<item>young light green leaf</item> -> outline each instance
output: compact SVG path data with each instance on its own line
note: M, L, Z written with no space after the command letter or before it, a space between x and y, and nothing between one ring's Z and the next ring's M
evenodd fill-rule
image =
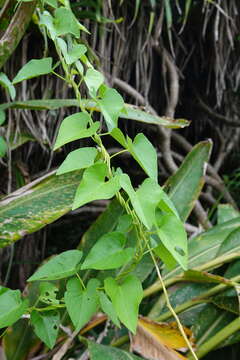
M104 283L104 287L106 292L112 301L115 310L118 316L121 321L131 332L135 333L136 331L138 315L138 309L141 301L143 297L143 292L142 285L139 279L132 275L128 275L122 282L121 284L118 284L115 279L111 278L105 279Z
M115 89L109 88L105 91L103 98L97 102L99 105L107 125L109 131L116 127L118 122L118 118L124 106L124 102L121 96Z
M94 69L88 69L84 78L84 80L88 88L90 94L94 97L95 97L97 96L97 92L99 88L103 83L104 82L104 78L102 74L98 71Z
M81 62L79 60L75 62L75 65L79 73L79 74L83 76L84 72L84 68Z
M0 157L6 156L5 155L7 151L7 145L3 137L1 135L0 138Z
M135 137L133 143L132 140L128 137L127 139L129 152L131 153L133 157L139 164L149 177L157 182L158 180L158 168L157 155L156 151L151 143L146 137L144 134L140 133Z
M7 76L7 75L1 72L0 75L0 85L2 85L8 92L12 100L14 100L16 96L16 92L14 87L12 83Z
M5 288L0 289L0 310L1 308L0 317L0 328L3 328L11 325L17 321L24 313L27 309L28 305L28 300L22 300L20 291L18 290L12 290Z
M30 320L32 325L33 325L35 334L51 349L53 348L56 342L57 337L59 328L60 320L60 316L58 312L54 311L42 312L32 311Z
M122 266L129 262L133 258L134 254L134 248L129 248L123 249L126 242L126 238L123 233L117 232L112 232L106 234L100 238L90 251L82 265L80 269L90 269L103 270L114 269Z
M85 45L81 44L76 44L68 51L68 55L69 61L68 59L68 64L71 64L75 62L81 58L87 51L87 47Z
M40 280L55 280L65 278L73 275L79 270L80 266L80 261L82 257L82 252L78 250L68 250L54 257L47 262L43 265L27 280L28 282Z
M120 323L118 319L117 315L112 303L109 299L104 292L100 291L99 294L99 300L101 308L102 309L104 313L106 313L111 320L116 326L120 327Z
M4 124L2 123L4 123L6 119L6 115L5 111L0 109L0 126Z
M70 152L64 161L58 169L56 175L60 175L69 172L81 169L84 169L89 167L94 164L94 161L97 155L97 149L93 147L84 147Z
M99 122L96 122L88 128L87 127L87 126L90 122L91 118L89 114L84 112L80 112L69 116L65 118L61 124L57 138L54 148L54 150L72 141L91 136L96 133L99 127Z
M123 146L123 147L128 148L128 144L123 133L122 132L119 128L115 128L111 131L110 135Z
M21 68L13 80L13 84L16 84L24 80L30 79L38 76L47 74L51 72L52 70L52 58L48 57L48 58L37 59L33 59L31 60Z
M109 199L113 197L120 188L119 179L119 174L109 180L105 182L105 178L108 172L107 165L102 163L97 163L86 169L83 175L82 180L79 185L76 193L72 209L75 209L89 202L96 200L105 199Z
M68 313L73 323L75 328L79 330L88 322L97 310L98 304L98 296L97 287L99 287L100 283L97 279L92 279L88 281L87 288L83 291L82 286L78 278L71 278L67 283L67 289L64 296L65 301Z
M157 217L156 229L159 237L163 244L169 252L185 271L187 269L188 253L187 240L187 236L182 222L174 214L167 214L161 215ZM161 254L158 255L161 257Z
M61 35L71 34L78 38L80 37L80 25L71 10L65 7L61 7L57 9L56 9L54 13L54 26L57 36L63 36Z
M146 173L148 176L157 182L158 178L158 168L157 155L156 151L150 141L146 138L144 134L141 133L136 136L133 142L128 136L126 140L123 134L120 129L114 128L111 132L111 136L130 152L135 160L136 160Z
M40 16L39 25L45 26L47 28L49 35L52 40L55 40L57 35L56 32L55 28L53 23L54 19L51 14L47 11L44 11Z
M120 176L120 183L122 187L127 193L131 201L132 205L138 216L145 226L150 230L155 220L155 211L158 204L161 199L162 193L163 191L157 183L153 180L149 178L145 179L144 181L137 191L135 192L132 186L128 175L124 174Z
M67 44L63 39L58 37L56 40L59 46L67 64L70 65L75 62L79 59L86 53L87 49L85 45L81 44L76 44L70 49L72 50L68 50Z

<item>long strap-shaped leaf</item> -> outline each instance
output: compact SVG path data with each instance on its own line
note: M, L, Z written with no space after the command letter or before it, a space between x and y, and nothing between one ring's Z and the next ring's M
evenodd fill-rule
M1 68L13 52L17 46L23 36L30 21L33 13L36 7L37 1L31 1L26 3L24 2L21 3L13 16L9 25L0 40L0 68Z
M195 202L199 196L201 192L202 188L204 184L204 177L206 169L206 165L208 161L211 152L212 144L211 140L206 140L208 141L203 141L197 144L187 156L184 160L177 172L168 179L165 185L165 189L177 209L179 214L182 221L186 221L186 220L194 206Z
M32 185L30 184L7 197L0 202L0 248L7 246L23 237L23 236L36 231L59 218L69 211L71 208L75 192L81 178L81 172L75 172L59 176L51 175L36 184L34 181Z
M143 122L149 124L161 125L165 127L172 128L183 128L189 125L188 121L184 119L174 119L167 117L161 117L154 115L142 110L140 107L132 106L134 105L125 104L125 110L120 113L121 118ZM47 100L39 100L17 101L0 105L0 109L4 110L10 108L28 109L35 110L52 110L57 109L63 107L70 107L74 106L78 107L78 101L74 99L51 99ZM82 100L84 105L87 109L99 112L101 110L94 101L86 99L87 100Z

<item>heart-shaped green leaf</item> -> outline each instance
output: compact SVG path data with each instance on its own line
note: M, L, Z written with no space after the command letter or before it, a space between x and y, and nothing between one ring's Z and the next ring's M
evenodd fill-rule
M97 149L93 147L84 147L86 148L81 148L70 152L64 161L58 169L56 175L60 175L69 172L82 169L89 167L94 164L94 161L97 155Z
M87 287L84 291L82 288L82 286L78 278L71 278L67 283L67 289L64 297L68 313L76 329L80 330L91 318L97 310L98 304L98 296L97 287L99 287L100 283L97 279L92 279L88 282Z
M109 199L113 197L120 188L119 179L119 175L117 175L105 182L105 178L108 172L107 165L102 163L97 163L86 169L84 173L81 181L76 193L73 205L73 210L89 202L96 200L105 199Z
M82 257L82 252L78 250L68 250L54 257L47 262L43 265L27 280L28 282L40 280L55 280L65 278L74 275L79 269L80 265L80 261Z
M104 287L106 292L109 296L112 301L115 310L119 318L122 322L131 332L135 333L136 331L138 315L138 308L143 296L143 292L142 285L139 279L136 276L130 275L123 280L121 284L118 284L115 279L111 278L107 278L104 282Z
M114 269L120 267L124 265L130 261L134 255L134 248L129 248L123 249L126 242L126 237L120 232L112 232L106 234L100 238L90 251L82 265L80 269L92 269L101 270Z
M32 325L34 326L34 332L51 350L54 346L57 338L59 327L60 321L60 317L59 313L55 311L51 311L43 312L32 311L30 320Z

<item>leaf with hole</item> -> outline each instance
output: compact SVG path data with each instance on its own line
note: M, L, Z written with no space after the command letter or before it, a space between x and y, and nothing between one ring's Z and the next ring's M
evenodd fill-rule
M157 219L156 226L157 233L161 241L166 248L173 257L180 265L185 271L187 269L188 257L187 235L182 222L173 214L165 214L163 215L159 215ZM158 255L161 259L161 252L159 248L153 249Z
M142 285L140 281L137 277L132 275L128 275L127 277L123 279L121 283L117 283L115 279L108 277L104 282L104 287L106 292L110 298L112 302L117 315L121 321L132 333L136 332L139 305L143 297L143 292Z
M67 285L67 289L65 293L64 298L66 305L67 310L76 330L80 330L91 318L97 310L98 306L98 294L97 289L101 283L97 279L93 279L89 280L88 284L86 289L83 289L79 279L75 277L68 280Z
M39 300L49 305L57 305L59 304L59 300L56 298L59 291L58 287L54 284L49 282L43 282L39 284L40 293Z
M89 269L103 270L114 269L118 268L126 264L133 258L134 254L134 248L124 248L126 241L126 237L120 232L112 232L106 234L100 238L92 248L86 258L81 267L82 270Z
M34 331L37 336L51 349L53 348L56 342L57 337L59 328L60 320L60 315L57 311L38 312L34 310L33 312L32 310L30 321L34 328Z
M57 171L56 175L60 175L69 172L87 168L93 165L95 159L97 155L97 149L93 147L85 147L73 151L69 153L64 161L60 166Z
M48 57L49 58L36 59L32 59L21 68L13 80L13 84L16 84L22 81L43 75L51 73L52 69L52 58Z
M210 265L213 260L217 260L217 257L221 258L225 254L218 254L221 256L217 256L218 252L220 248L223 243L232 232L240 226L240 217L221 224L217 225L210 229L190 239L188 243L188 250L189 256L188 263L188 267L192 269L205 265L204 270L208 270L208 262ZM173 270L165 269L163 271L163 276L165 280L169 278L174 277L179 274L182 270L181 266L177 265ZM234 251L235 241L231 241L226 245L232 244L233 248L229 247L227 251Z
M98 129L100 123L98 122L93 123L88 129L87 125L92 122L89 113L80 112L69 116L64 119L60 126L56 142L54 147L54 151L67 143L94 135Z
M119 179L119 175L117 175L105 182L105 178L108 173L108 169L106 164L101 163L97 163L86 169L83 175L82 181L81 181L76 193L72 209L75 209L89 202L96 200L109 199L113 197L117 192L120 188Z
M41 266L27 281L29 282L33 281L42 280L55 280L65 278L73 275L79 270L80 266L80 261L82 257L82 252L78 250L68 250L52 258L46 263Z

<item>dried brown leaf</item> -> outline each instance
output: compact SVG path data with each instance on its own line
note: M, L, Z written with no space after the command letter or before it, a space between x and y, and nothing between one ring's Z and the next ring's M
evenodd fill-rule
M187 345L185 341L177 327L175 323L162 323L156 322L144 317L139 317L137 331L136 335L131 337L131 350L136 352L141 355L150 360L186 360L186 357L185 357L176 351L177 349L182 351L187 350ZM190 330L184 327L185 332L191 343L192 341L192 334Z

